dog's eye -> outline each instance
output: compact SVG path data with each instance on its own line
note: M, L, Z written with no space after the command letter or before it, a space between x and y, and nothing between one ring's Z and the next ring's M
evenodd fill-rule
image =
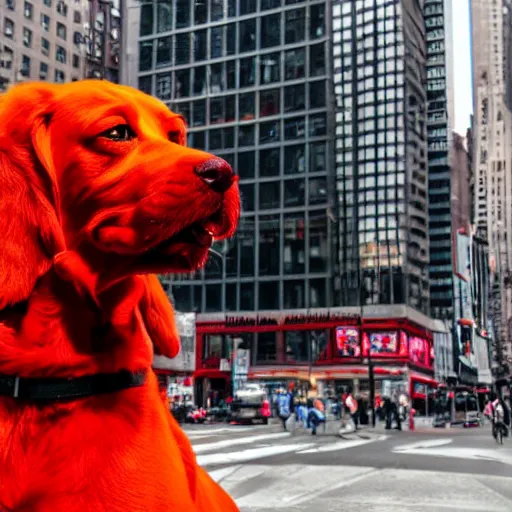
M181 132L177 130L176 131L172 131L168 132L168 137L169 141L174 142L172 143L180 144L181 138Z
M136 135L129 125L118 125L102 133L100 136L115 141L129 141L135 138Z

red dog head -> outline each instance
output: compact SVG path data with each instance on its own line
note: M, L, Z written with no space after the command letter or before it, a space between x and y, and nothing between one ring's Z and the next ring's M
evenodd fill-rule
M164 104L136 90L104 81L86 81L60 85L30 83L15 87L0 99L0 230L2 238L0 253L0 308L27 299L37 280L55 261L62 271L84 276L87 269L94 278L88 285L94 295L109 287L115 281L134 274L191 271L204 264L213 240L228 237L234 233L239 213L239 195L235 176L226 162L207 153L185 147L185 123L181 117L169 111Z

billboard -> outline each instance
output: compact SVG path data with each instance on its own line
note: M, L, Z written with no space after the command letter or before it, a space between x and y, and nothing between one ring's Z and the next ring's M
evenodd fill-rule
M172 359L159 355L154 355L153 368L171 370L190 373L195 371L196 367L196 313L183 313L175 312L175 319L180 339L180 349L176 357Z
M354 327L347 327L341 326L336 328L336 337L337 355L341 357L359 357L361 354L359 334L359 330Z
M433 348L427 340L423 338L419 337L409 337L409 357L411 362L415 364L430 367L432 366L434 357Z
M248 379L249 368L250 362L250 350L246 349L238 349L233 353L232 371L233 397L237 390L241 389Z
M370 348L372 356L398 356L398 331L387 331L385 332L374 332L363 335L363 351L366 355Z

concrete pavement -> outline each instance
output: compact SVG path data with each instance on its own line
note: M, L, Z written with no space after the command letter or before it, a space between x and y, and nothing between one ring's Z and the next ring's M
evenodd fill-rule
M512 439L506 439L503 447L496 444L488 428L476 429L428 429L412 432L369 430L341 439L328 431L314 436L299 430L292 435L272 426L238 427L209 425L187 429L195 450L198 462L235 498L242 512L267 512L271 510L293 512L338 512L342 510L373 512L415 511L420 512L453 511L512 512Z

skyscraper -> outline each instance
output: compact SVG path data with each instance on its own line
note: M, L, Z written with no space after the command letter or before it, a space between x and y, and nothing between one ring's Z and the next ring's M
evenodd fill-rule
M406 304L428 315L430 305L428 269L429 261L428 233L427 114L425 26L420 2L413 0L400 0L385 3L376 0L333 3L333 25L334 81L337 104L336 117L336 173L339 222L339 258L341 281L339 300L343 305L377 304Z

